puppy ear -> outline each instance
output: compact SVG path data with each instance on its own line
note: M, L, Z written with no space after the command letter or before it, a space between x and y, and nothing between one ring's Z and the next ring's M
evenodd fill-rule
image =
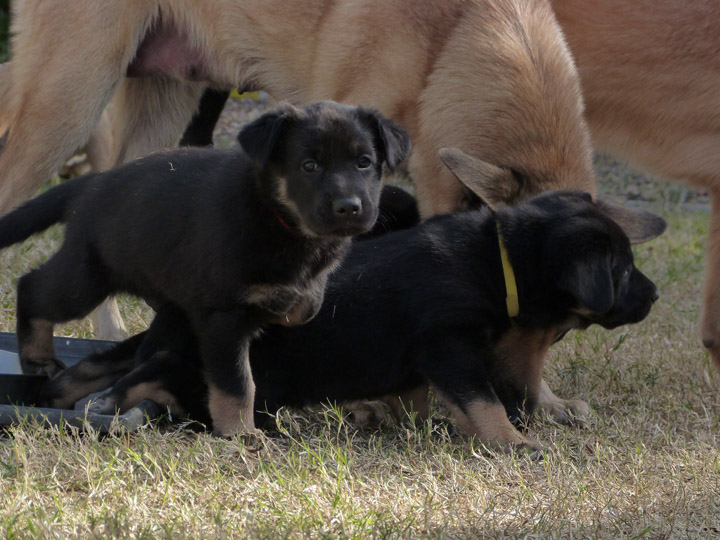
M632 244L642 243L650 240L660 235L666 230L667 224L663 218L657 215L645 210L634 208L629 208L613 203L597 199L596 203L598 207L604 214L612 219L618 224L628 237Z
M404 129L375 110L370 108L361 107L357 109L361 118L368 122L375 134L385 161L391 172L394 172L400 164L406 160L411 148L410 137Z
M250 123L244 126L238 135L237 140L244 151L260 169L264 168L272 155L273 151L282 132L291 122L299 117L299 110L289 105L285 105L278 109L264 114Z
M561 273L558 283L558 288L571 294L582 307L594 313L600 314L609 311L614 303L614 290L609 257L604 255L594 255L567 268Z
M494 210L514 199L519 187L516 179L509 168L499 167L468 155L457 148L442 148L439 152L442 161L461 183L482 199L490 208Z

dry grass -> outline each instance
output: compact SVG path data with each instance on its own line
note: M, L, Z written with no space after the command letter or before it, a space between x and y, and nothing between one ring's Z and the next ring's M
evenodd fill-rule
M693 212L676 202L689 199L676 185L657 183L643 185L671 226L666 236L636 250L639 265L659 286L661 299L644 323L610 332L599 329L571 334L553 350L546 374L559 395L585 398L595 410L595 425L581 430L537 418L529 428L551 450L544 461L498 454L433 428L384 427L377 430L357 430L334 408L281 413L282 429L270 435L258 446L165 427L105 437L56 432L25 424L0 439L0 534L8 538L126 537L135 538L291 537L534 538L720 538L720 386L696 337L708 212L693 198ZM62 233L58 228L0 254L0 330L12 330L15 278L52 251ZM122 309L132 331L142 328L150 314L129 299L122 299ZM86 336L90 327L81 323L64 326L62 334ZM618 192L617 177L604 190Z

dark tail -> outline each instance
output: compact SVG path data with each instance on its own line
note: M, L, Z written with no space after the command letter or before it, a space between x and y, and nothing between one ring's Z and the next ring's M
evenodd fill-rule
M28 201L0 219L0 249L24 240L36 233L44 230L56 223L65 221L65 211L70 204L83 190L87 182L95 175L91 174L67 181Z

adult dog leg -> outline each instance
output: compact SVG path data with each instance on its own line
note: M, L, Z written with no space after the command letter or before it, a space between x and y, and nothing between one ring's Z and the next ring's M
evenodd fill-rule
M701 333L703 344L709 351L715 367L720 371L720 191L712 190L712 210L710 219L708 249L706 265L706 275L703 313L701 327Z
M193 83L165 78L125 78L119 87L113 101L113 134L116 139L114 160L115 166L159 149L174 147L196 110L205 86L199 83Z
M26 0L18 5L13 22L12 60L10 64L10 85L3 111L5 127L9 130L5 149L0 157L0 216L36 191L72 152L84 145L130 63L142 36L141 31L151 20L156 7L153 2L142 3L115 2L91 4L42 2Z

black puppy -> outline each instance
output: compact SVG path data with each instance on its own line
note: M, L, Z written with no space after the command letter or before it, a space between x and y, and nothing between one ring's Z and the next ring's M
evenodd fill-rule
M52 339L53 324L84 316L109 295L123 291L143 297L157 310L183 310L198 337L200 354L209 386L209 407L215 429L222 434L251 430L254 388L246 356L250 337L267 323L300 324L312 318L320 307L327 276L349 248L350 236L368 231L376 220L383 168L393 170L409 152L409 139L403 130L373 110L323 102L299 109L288 106L264 115L243 129L238 138L244 151L182 150L149 156L105 173L84 176L50 190L0 220L0 249L58 222L67 222L65 241L58 252L44 265L21 278L18 285L17 330L21 363L25 373L43 370L52 376L63 367L56 359Z
M339 270L330 277L322 310L312 322L297 328L270 328L251 347L251 363L257 388L255 409L273 412L283 405L298 406L329 399L337 401L393 395L411 399L421 418L427 416L426 385L430 382L453 412L459 427L487 442L536 447L536 443L522 435L507 418L532 412L537 400L545 354L550 345L567 330L596 323L608 328L643 320L657 296L656 287L634 266L630 242L618 222L632 231L634 241L648 240L664 231L664 220L651 214L592 201L589 195L576 192L558 192L541 195L515 208L485 209L434 218L412 229L355 244ZM178 317L154 322L148 334L166 337L166 345L148 362L118 381L112 391L113 401L125 409L145 398L160 400L178 412L187 412L204 421L206 415L192 360L196 348L189 325ZM64 373L91 392L120 379L104 367L104 356L96 354ZM518 292L519 313L508 313L507 285L501 260L500 241L505 245ZM115 351L116 356L126 355L126 372L133 367L131 354Z

